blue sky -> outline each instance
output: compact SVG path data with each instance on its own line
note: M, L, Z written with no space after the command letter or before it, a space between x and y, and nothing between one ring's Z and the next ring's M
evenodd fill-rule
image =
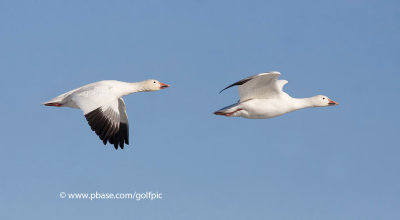
M400 219L399 134L399 69L400 9L398 1L200 1L0 1L0 61L1 127L2 141L0 151L0 219L8 219L192 219ZM133 94L125 98L130 125L130 146L116 152L111 145L104 146L90 128L81 112L75 109L43 107L38 104L62 93L91 82L107 79L126 81L139 81L154 78L172 86L160 92ZM244 77L266 71L281 71L281 79L289 80L284 89L294 97L307 97L323 93L341 104L337 107L306 109L268 120L217 117L211 112L238 101L237 88L217 94L222 88ZM116 193L153 191L163 193L163 199L154 201L112 200L71 200L59 198L59 192L97 192Z

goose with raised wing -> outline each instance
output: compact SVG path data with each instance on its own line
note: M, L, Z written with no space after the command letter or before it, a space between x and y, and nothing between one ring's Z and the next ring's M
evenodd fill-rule
M283 80L277 80L281 73L277 72L268 72L251 76L230 85L223 89L220 93L226 89L234 86L238 86L240 100L234 104L223 108L213 113L215 114L230 117L241 117L253 119L263 119L275 117L300 109L312 107L321 107L337 105L339 104L323 95L319 95L308 98L293 98L283 91L283 87L289 81Z
M105 145L109 142L109 143L114 145L115 149L118 149L118 145L122 149L124 148L124 144L129 144L129 127L125 104L122 97L132 93L140 92L155 91L167 88L170 86L155 80L151 79L140 82L134 82L132 83L113 80L105 80L89 84L62 94L49 101L42 103L43 105L48 106L78 108L82 110L92 130L98 135Z

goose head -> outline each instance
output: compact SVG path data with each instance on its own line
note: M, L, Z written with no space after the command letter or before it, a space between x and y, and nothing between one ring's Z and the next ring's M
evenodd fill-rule
M318 95L313 97L312 98L312 102L314 106L318 107L322 107L329 106L338 105L339 103L334 101L330 99L326 96L322 95Z
M159 82L158 80L150 79L151 80L146 80L142 82L143 86L143 88L147 91L155 91L167 88L169 87L169 85Z

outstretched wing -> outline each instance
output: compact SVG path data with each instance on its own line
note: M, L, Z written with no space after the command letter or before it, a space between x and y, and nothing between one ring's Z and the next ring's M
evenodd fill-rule
M124 147L124 143L129 144L128 135L129 131L128 120L123 99L121 98L117 99L111 95L109 96L103 94L99 95L93 94L89 96L82 95L74 96L72 99L75 103L84 113L86 119L91 128L99 137L103 141L104 145L108 142L114 145L115 149L118 149L118 145L122 150Z
M285 80L277 80L280 74L279 72L269 72L267 73L262 73L255 75L249 77L232 84L221 90L221 92L229 88L234 86L238 86L240 98L240 103L247 100L256 98L261 99L267 99L272 98L281 95L283 86L288 82Z

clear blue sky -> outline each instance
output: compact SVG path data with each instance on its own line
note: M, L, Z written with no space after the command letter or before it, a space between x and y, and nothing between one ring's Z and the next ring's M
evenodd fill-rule
M7 219L251 219L328 219L400 219L399 100L400 5L398 1L138 1L4 1L0 2L0 66L1 122L0 173L0 219ZM126 149L115 151L111 145L104 146L91 130L81 112L75 109L43 107L38 104L64 92L91 82L107 79L126 81L140 81L153 78L172 85L169 89L157 92L130 95L125 98L130 125L130 144ZM306 109L268 120L216 117L212 112L238 100L237 88L218 94L225 86L250 75L265 71L281 71L281 79L289 80L285 90L294 97L307 97L323 93L341 104L336 107ZM59 199L59 192L97 192L111 193L157 191L163 193L163 201L107 200L90 201Z

